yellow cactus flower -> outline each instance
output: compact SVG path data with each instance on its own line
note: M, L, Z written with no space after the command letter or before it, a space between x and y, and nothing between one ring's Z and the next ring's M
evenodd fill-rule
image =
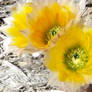
M85 32L83 27L78 25L74 26L71 26L68 30L67 28L67 32L61 36L59 40L57 42L55 47L51 48L47 54L46 58L45 59L45 63L46 65L51 71L59 73L58 74L58 76L61 81L66 82L80 84L84 84L92 82L91 79L92 81L92 28L90 29L86 29L86 32Z
M31 3L27 4L29 3L22 5L24 6L19 6L19 8L15 11L13 13L13 21L11 22L13 22L11 27L8 28L7 31L10 36L12 36L13 41L12 45L16 46L20 48L25 48L23 47L27 46L28 42L27 36L26 38L25 35L20 31L27 30L28 29L27 20L27 14L31 13L32 11Z
M30 36L29 34L30 42L31 44L37 48L42 49L48 48L51 44L52 40L56 39L57 35L60 35L62 32L64 27L73 19L75 14L74 14L68 6L62 6L59 4L55 2L52 4L44 7L39 11L37 11L38 13L36 17L34 18L33 19L34 14L32 12L31 16L32 16L30 20L29 21L29 25L31 32Z
M8 29L8 33L13 37L13 43L12 43L13 45L18 47L21 48L25 48L27 47L28 51L32 46L32 49L37 48L36 50L39 49L37 50L42 50L48 48L52 43L53 42L60 37L61 34L64 29L69 22L73 19L74 19L75 15L75 14L72 10L69 5L62 5L55 1L56 0L50 0L52 1L54 2L52 3L49 2L51 1L49 0L48 0L48 4L45 5L44 2L38 5L34 4L33 2L31 6L29 5L31 4L25 4L22 9L19 9L17 13L16 11L13 15L14 20L13 22L13 26Z

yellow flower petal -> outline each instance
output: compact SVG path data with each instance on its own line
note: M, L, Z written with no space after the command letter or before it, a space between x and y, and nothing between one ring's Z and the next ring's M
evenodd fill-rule
M27 14L31 13L32 11L32 9L31 4L26 4L22 6L21 5L20 9L14 12L13 11L13 16L14 20L11 22L13 22L13 26L8 28L7 31L7 33L11 36L12 36L13 43L11 43L11 44L20 48L25 48L28 44L28 38L24 36L24 34L20 31L28 30L27 19Z

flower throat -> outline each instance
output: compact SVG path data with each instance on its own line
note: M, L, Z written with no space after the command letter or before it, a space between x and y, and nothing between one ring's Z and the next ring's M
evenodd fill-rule
M75 46L69 49L68 50L65 54L64 59L65 57L65 63L66 65L69 69L77 71L78 70L83 69L88 61L88 55L87 50L78 45L79 46Z
M48 41L49 41L54 38L57 34L57 33L61 31L61 27L59 26L54 26L54 27L50 29L48 33L46 33L46 37L45 42L48 43Z

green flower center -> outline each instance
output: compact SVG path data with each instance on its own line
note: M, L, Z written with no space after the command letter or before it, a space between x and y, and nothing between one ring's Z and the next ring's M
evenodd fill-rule
M50 28L49 35L51 36L55 36L57 33L58 32L60 31L61 27L59 26L54 26L51 30Z
M88 61L88 55L87 50L78 45L79 46L76 46L72 48L68 49L67 53L66 51L64 58L65 56L65 63L69 69L77 71L75 70L78 70L83 69Z
M59 26L54 26L54 27L50 29L48 33L46 33L46 36L45 43L49 43L47 42L49 41L56 36L59 31L60 33L61 27Z

